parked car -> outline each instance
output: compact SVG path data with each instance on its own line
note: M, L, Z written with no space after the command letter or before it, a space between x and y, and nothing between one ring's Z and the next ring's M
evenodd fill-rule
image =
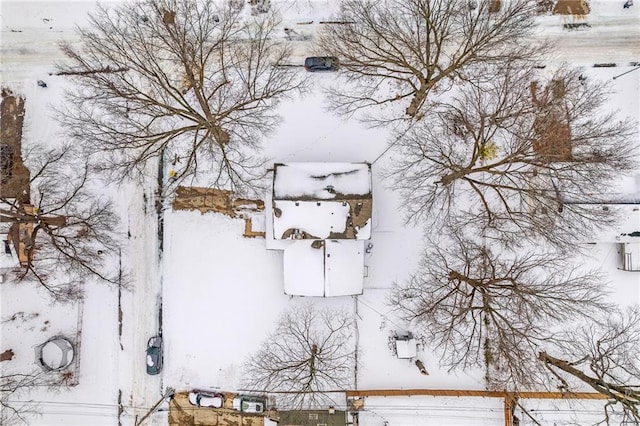
M192 390L188 395L188 400L192 405L200 407L204 407L221 408L224 402L224 395L220 393L216 392L199 390Z
M260 413L264 412L266 403L266 398L260 396L248 395L237 395L233 400L233 409L239 411L246 413Z
M304 69L310 72L321 71L334 71L338 70L339 66L339 62L338 58L334 57L306 57L305 62Z
M149 339L146 351L146 368L147 374L154 375L159 374L162 368L162 338L159 336L155 336Z

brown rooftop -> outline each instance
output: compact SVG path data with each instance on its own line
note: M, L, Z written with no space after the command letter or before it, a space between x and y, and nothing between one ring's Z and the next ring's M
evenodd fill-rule
M549 86L539 90L538 83L535 81L531 83L531 89L532 103L539 109L538 114L534 122L534 127L535 137L533 141L533 150L537 156L547 162L556 161L571 161L573 158L572 153L571 132L569 124L562 116L561 108L557 101L561 99L565 96L565 90L564 83L559 80L553 80Z
M0 141L1 139L0 179L0 198L10 199L14 198L26 203L30 201L30 176L29 171L23 163L21 151L21 141L24 116L24 98L14 95L10 90L2 88Z
M553 9L553 14L572 15L585 15L589 14L590 10L588 3L584 0L558 0L555 5Z

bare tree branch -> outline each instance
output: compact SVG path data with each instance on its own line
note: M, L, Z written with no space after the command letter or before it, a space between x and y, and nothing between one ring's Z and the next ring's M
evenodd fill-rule
M351 385L354 363L354 351L351 340L353 332L353 320L347 312L315 309L310 303L299 307L292 308L281 317L275 332L269 336L258 351L247 361L245 385L249 388L283 393L278 402L280 407L293 408L318 408L336 404L325 392L348 389Z
M570 379L576 379L610 398L609 402L605 407L605 422L608 424L615 419L616 424L638 424L640 420L640 359L637 346L640 339L640 309L636 306L625 311L607 315L597 322L590 322L568 332L564 339L559 342L555 351L560 354L555 356L546 351L541 351L537 358L566 385L570 386Z
M61 386L65 386L64 373L56 372L45 372L42 370L35 370L25 373L17 373L19 372L8 373L4 372L0 377L0 423L8 426L22 424L29 424L29 417L39 413L39 407L37 402L29 400L21 400L22 396L33 388L46 386L57 389Z
M431 247L425 254L417 271L407 283L396 287L391 298L391 303L405 319L422 328L442 357L440 362L451 369L486 368L487 387L498 389L522 389L539 383L541 375L536 359L539 345L554 340L553 327L571 321L575 321L605 308L601 286L602 278L598 272L581 272L573 266L566 256L558 253L540 253L530 250L525 254L515 254L504 251L495 252L489 247L453 233L447 239L431 243Z
M70 63L59 68L72 75L79 88L66 92L70 107L60 111L61 119L72 137L105 156L103 168L117 173L118 178L138 175L147 161L165 154L181 160L175 166L177 180L207 175L212 186L244 193L255 190L264 174L264 160L259 156L261 139L273 130L279 121L274 108L280 100L304 89L302 74L273 65L287 61L289 48L274 37L278 21L274 14L261 14L245 21L239 9L212 0L185 2L170 0L146 0L122 5L110 10L100 7L87 28L77 29L83 43L81 49L64 42L62 47ZM89 72L108 68L125 72L93 73Z
M603 83L585 81L578 70L560 69L544 82L533 70L504 66L477 69L474 77L459 87L452 99L432 114L428 123L417 123L397 144L397 156L389 174L404 195L411 219L426 220L429 224L461 222L476 228L483 235L510 245L529 239L541 237L558 246L567 246L616 220L613 212L586 203L604 202L612 197L615 179L634 169L638 150L636 141L637 125L632 120L620 121L615 113L603 111L609 88Z
M442 93L450 88L453 81L466 79L467 68L479 64L503 64L520 60L534 60L544 50L543 46L535 46L530 39L536 7L529 0L514 0L503 3L498 11L493 0L482 0L471 2L464 0L349 0L343 1L336 20L350 23L343 25L329 25L324 29L318 42L318 50L340 58L348 84L342 84L331 92L334 105L340 113L350 114L358 110L379 107L400 102L405 108L404 115L414 119L421 119L428 110L426 102L431 93ZM388 114L381 122L391 119Z
M59 148L49 149L34 147L25 154L25 163L31 171L30 201L0 198L0 222L11 222L15 248L24 247L25 258L18 276L22 279L35 279L57 300L73 299L80 296L79 285L88 277L92 276L104 281L115 283L118 275L111 272L107 260L117 252L118 240L116 233L118 218L108 197L95 194L95 177L91 176L89 162L68 144Z

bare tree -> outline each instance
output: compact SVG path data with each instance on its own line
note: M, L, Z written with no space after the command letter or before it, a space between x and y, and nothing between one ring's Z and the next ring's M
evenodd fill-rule
M46 149L36 146L25 154L25 163L30 171L30 183L20 198L0 198L0 221L12 223L10 234L21 259L21 267L17 276L22 279L35 279L58 300L79 298L78 286L89 276L115 283L117 276L110 273L107 259L116 253L118 248L116 232L118 220L108 196L96 193L96 182L90 174L90 165L69 144L60 148Z
M443 92L449 89L455 80L466 79L467 68L479 64L501 64L523 59L534 60L543 50L542 46L534 46L530 38L536 8L529 0L512 0L508 2L489 0L344 0L336 20L343 24L325 26L318 42L318 51L339 57L349 84L342 85L331 93L339 112L351 113L364 108L400 103L405 107L405 116L416 119L422 118L426 112L425 103L431 93Z
M424 255L417 271L406 284L398 285L392 293L390 303L397 308L402 317L422 328L441 356L442 364L452 369L485 368L487 386L497 389L519 389L540 383L541 369L536 360L539 345L553 339L553 326L577 320L605 308L601 287L602 277L596 272L580 272L565 255L550 252L538 253L531 249L525 254L515 254L505 251L495 252L489 247L452 232L449 237L437 242L431 242L431 247Z
M290 54L288 46L276 38L275 31L279 22L272 12L245 19L241 11L225 2L204 1L145 0L125 4L110 10L100 7L89 20L89 27L77 29L82 43L79 48L67 42L61 45L70 62L61 66L61 72L74 79L79 88L67 92L69 107L61 111L62 120L71 135L105 156L104 168L118 173L117 177L132 176L142 172L148 160L163 156L174 159L175 179L207 175L210 185L243 193L253 190L264 175L263 160L259 155L262 138L274 129L279 120L274 108L280 100L305 88L302 74L275 65L285 62Z
M276 329L265 341L261 347L248 361L246 367L246 386L252 389L281 393L278 397L278 405L282 408L318 408L336 404L326 392L333 391L342 391L350 387L352 383L354 367L353 326L353 319L347 312L327 309L316 309L310 304L292 308L283 314Z
M38 412L37 404L32 402L17 402L13 400L22 393L33 387L41 386L48 383L47 374L40 370L25 374L20 373L4 374L0 377L0 419L3 424L9 425L22 423L28 425L27 416Z
M568 333L565 339L559 341L554 355L542 350L537 357L559 381L561 388L567 391L574 389L573 383L576 379L608 397L609 401L605 406L605 422L617 424L640 424L640 359L638 351L638 343L640 339L640 310L637 306L629 309L624 312L610 313L599 321L584 324Z
M66 372L44 372L43 370L36 369L26 372L7 372L6 369L0 377L0 423L6 425L29 424L29 417L35 415L39 415L39 406L36 401L28 400L22 400L24 394L37 387L47 387L58 390L63 386L69 385L65 382Z
M634 169L638 151L636 140L637 124L629 119L621 121L614 112L605 111L608 89L607 84L585 79L578 69L560 69L546 80L529 68L503 66L476 69L475 77L462 84L451 99L431 115L429 122L415 124L397 143L398 155L389 173L395 180L395 186L403 192L411 218L431 222L459 221L477 227L485 236L513 244L528 238L541 237L560 246L574 243L579 237L592 235L595 230L613 222L615 215L596 205L611 199L615 180Z

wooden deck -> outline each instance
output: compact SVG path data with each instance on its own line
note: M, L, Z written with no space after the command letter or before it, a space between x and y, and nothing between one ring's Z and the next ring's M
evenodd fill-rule
M224 214L234 218L241 217L243 212L259 212L264 210L264 202L261 200L252 200L239 198L235 198L231 191L202 187L185 187L181 186L176 189L176 195L173 204L173 208L177 210L197 210L202 213L211 212L215 212Z

